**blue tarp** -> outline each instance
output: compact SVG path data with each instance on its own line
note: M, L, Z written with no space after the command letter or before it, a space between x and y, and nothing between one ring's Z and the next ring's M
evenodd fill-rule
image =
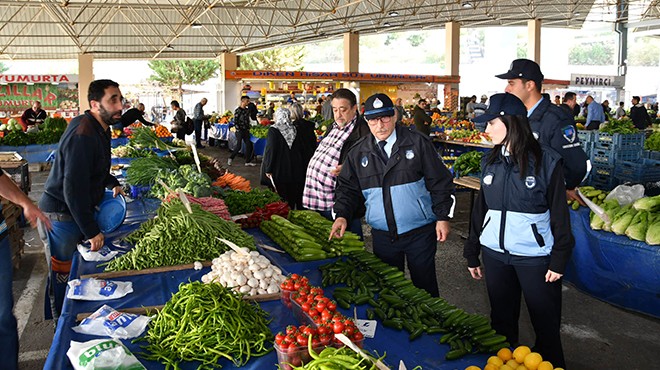
M56 150L59 144L55 143L55 144L42 145L14 146L0 146L0 152L16 152L20 155L29 163L40 163L47 162L52 152Z
M660 318L660 246L650 246L645 243L631 240L627 237L608 232L592 230L589 224L589 210L581 207L578 211L571 211L571 222L576 244L573 253L566 270L565 279L581 290L599 299L618 306L654 316Z
M128 277L115 280L131 281L135 292L119 300L104 302L90 302L65 300L62 317L59 322L46 363L45 368L56 370L73 368L65 355L71 340L86 341L99 338L75 333L71 328L76 325L75 318L78 313L92 312L105 303L116 309L164 304L177 290L180 283L199 279L211 269L206 268L199 271L189 270ZM364 344L365 348L387 353L386 362L396 368L400 360L404 360L409 370L419 364L425 369L463 369L470 365L484 365L489 355L471 355L457 361L445 361L444 357L450 347L438 343L440 335L425 335L410 343L407 331L398 331L378 325L375 338L365 338ZM321 276L317 266L333 261L328 260L305 263L297 263L287 255L263 250L261 251L286 273L303 273L310 278L311 283L320 286ZM272 320L269 326L273 333L284 330L290 324L298 325L293 316L292 312L278 300L259 303L262 308L269 313ZM267 369L276 369L277 357L274 351L265 356L253 359L243 368L256 370ZM96 264L83 261L76 251L72 268L71 280L81 275L100 271ZM258 243L276 246L269 238L254 228L250 232ZM113 234L111 238L116 238L127 233L136 228L137 224L124 226ZM122 342L134 353L143 350L139 347L145 343L132 343L129 339ZM164 369L163 364L141 360L147 369ZM357 308L358 317L366 318L366 304ZM235 368L230 361L221 361L222 368ZM195 369L197 364L187 363L182 366L183 369ZM347 316L353 316L352 310L339 310ZM334 288L325 289L329 296Z

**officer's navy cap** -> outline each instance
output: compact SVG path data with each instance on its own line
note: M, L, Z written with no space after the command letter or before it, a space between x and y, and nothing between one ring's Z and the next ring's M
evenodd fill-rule
M509 71L503 74L495 75L501 79L524 79L531 80L536 82L537 86L540 86L544 78L539 65L535 62L531 60L527 59L517 59L512 62L510 66Z
M507 93L500 93L490 96L490 104L485 113L472 119L472 121L478 123L487 122L495 118L507 115L516 115L527 116L527 109L521 100L513 94Z
M392 101L386 94L379 93L371 96L366 100L365 105L364 117L369 120L381 117L390 116L394 116L395 112L394 105Z

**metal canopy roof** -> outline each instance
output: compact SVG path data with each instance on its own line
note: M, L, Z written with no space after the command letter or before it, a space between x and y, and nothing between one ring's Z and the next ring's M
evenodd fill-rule
M0 59L75 59L80 54L92 54L97 59L212 58L224 52L242 53L279 46L311 42L339 36L346 32L371 33L436 28L442 28L447 21L457 21L463 26L521 26L531 19L542 19L542 26L579 28L590 13L610 13L615 10L616 0L351 0L250 0L246 1L202 0L92 0L54 1L0 0ZM631 5L647 9L643 12L657 18L658 0L630 1Z

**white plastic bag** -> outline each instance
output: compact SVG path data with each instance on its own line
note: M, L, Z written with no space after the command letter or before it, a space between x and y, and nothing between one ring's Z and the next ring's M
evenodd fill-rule
M113 339L101 339L84 342L71 341L67 356L71 362L75 370L147 370L130 351L120 341Z
M102 248L97 251L92 251L90 247L78 243L77 248L80 254L85 261L106 261L110 260L116 256L120 252L110 250L108 246L104 245Z
M123 297L133 292L132 283L130 282L124 282L90 278L86 279L75 279L68 282L69 288L67 292L67 298L72 299L92 301L109 300Z
M621 207L631 203L644 196L645 189L643 185L637 184L632 186L626 185L620 185L613 189L607 196L604 200L616 199Z
M108 336L112 338L129 339L140 336L144 331L150 320L150 318L146 316L119 312L107 305L103 305L98 310L88 317L83 320L80 325L72 328L77 333L100 336Z

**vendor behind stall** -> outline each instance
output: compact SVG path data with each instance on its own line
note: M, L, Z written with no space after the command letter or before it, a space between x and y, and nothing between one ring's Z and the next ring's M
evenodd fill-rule
M124 113L122 114L120 122L121 122L121 128L127 127L134 123L138 121L147 126L154 126L154 123L147 121L144 117L145 112L145 108L144 104L140 103L136 107L129 109ZM118 128L117 125L113 125L114 128Z
M30 126L34 126L39 125L43 123L47 117L46 111L42 110L40 101L34 101L31 108L29 108L22 114L20 122L25 132Z

